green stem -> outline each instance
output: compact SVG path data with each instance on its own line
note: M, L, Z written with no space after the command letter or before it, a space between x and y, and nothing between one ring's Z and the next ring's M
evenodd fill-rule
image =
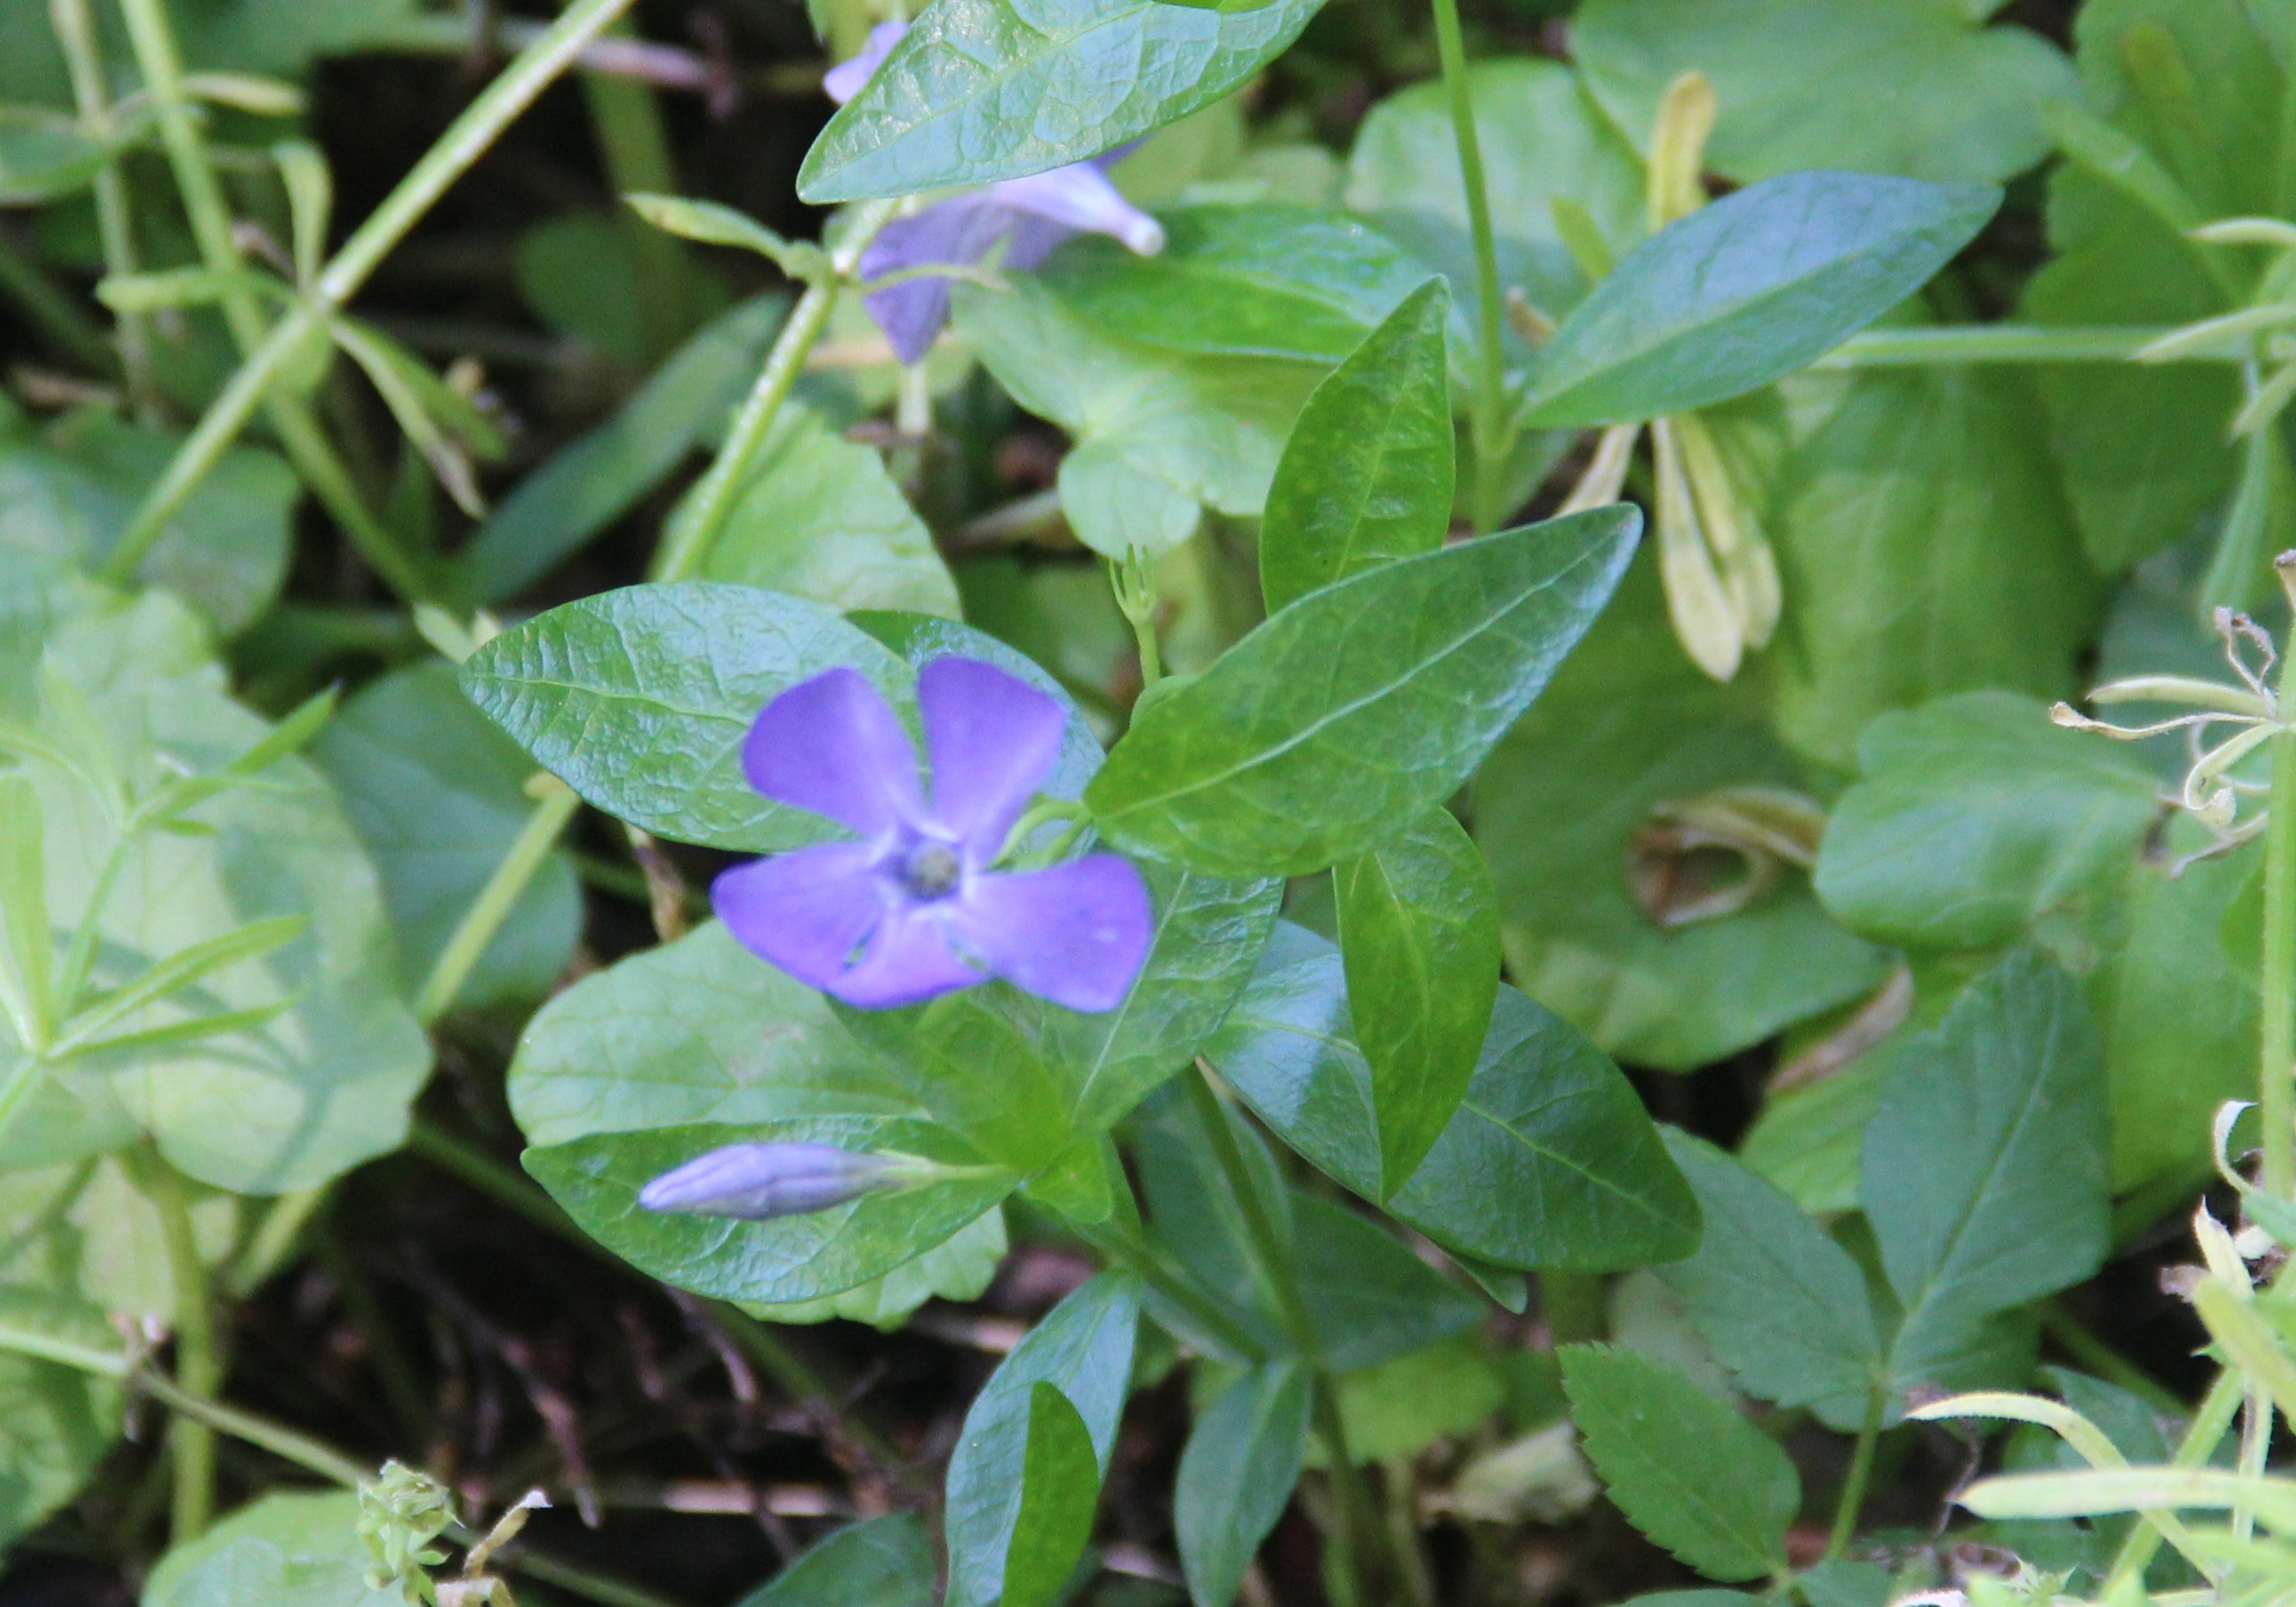
M2272 737L2271 796L2266 830L2260 988L2259 1105L2262 1150L2261 1186L2283 1201L2296 1196L2296 732L2283 731ZM2280 692L2284 701L2295 689L2284 669Z
M2004 324L1869 330L1855 335L1811 364L1816 369L1922 366L1938 365L2117 362L2130 361L2140 349L2175 332L2175 326L2079 326L2050 327ZM2177 362L2243 362L2250 354L2243 349L2211 348L2182 355Z
M156 1151L147 1147L140 1155L139 1177L160 1218L175 1294L176 1379L188 1394L209 1399L217 1395L222 1379L208 1271L201 1257L183 1179ZM193 1418L181 1417L171 1427L169 1439L173 1485L170 1532L172 1543L180 1546L205 1532L213 1513L216 1441L214 1426Z
M2114 1349L2066 1309L2060 1300L2051 1299L2041 1302L2038 1310L2043 1331L2084 1369L2140 1397L2157 1410L2179 1416L2188 1409L2188 1404L2144 1370ZM2195 1191L2188 1185L2187 1194Z
M9 1074L4 1083L0 1083L0 1139L4 1139L13 1121L27 1101L45 1065L45 1062L37 1055L27 1055Z
M449 938L414 1001L414 1013L426 1025L444 1015L580 805L579 797L552 777L552 791L537 803L523 827Z
M634 0L578 0L480 93L337 252L302 301L291 308L233 375L138 508L102 566L101 578L118 585L129 580L150 547L266 398L283 372L307 347L441 195Z
M1238 1357L1259 1358L1264 1348L1191 1283L1168 1267L1151 1245L1111 1218L1095 1225L1068 1221L1071 1230L1114 1265L1121 1266L1184 1313L1206 1335Z
M1890 1396L1878 1382L1869 1392L1868 1408L1855 1446L1852 1460L1841 1494L1824 1554L1827 1561L1841 1558L1853 1537L1869 1487L1879 1439L1885 1417Z
M1289 1250L1250 1169L1222 1102L1200 1062L1182 1078L1229 1192L1240 1210L1259 1277L1267 1288L1292 1343L1315 1373L1314 1429L1329 1466L1337 1510L1332 1533L1338 1574L1343 1589L1360 1603L1382 1599L1374 1571L1382 1578L1390 1571L1377 1565L1377 1545L1381 1531L1376 1511L1349 1450L1332 1377L1292 1267Z
M894 214L898 201L880 200L860 203L849 216L843 237L830 255L828 272L808 287L780 332L754 386L735 415L726 441L667 532L649 575L654 581L676 581L699 574L748 481L750 471L811 350L827 324L840 289L857 271L864 250Z
M1457 0L1432 0L1439 58L1448 99L1475 259L1479 315L1478 359L1470 431L1477 462L1473 494L1474 523L1479 533L1492 530L1508 511L1503 505L1507 463L1512 449L1505 376L1505 307L1486 179L1476 127Z
M97 31L87 0L51 0L51 20L67 63L82 130L91 138L109 143L115 130ZM135 273L139 264L127 188L117 160L106 162L93 184L106 271L113 276ZM118 355L131 406L148 422L158 405L151 377L149 329L143 314L119 314L116 324Z
M2207 1464L2243 1401L2244 1382L2238 1372L2227 1368L2218 1374L2172 1459L2170 1466L2193 1469ZM2161 1531L2152 1523L2141 1523L2133 1528L2116 1557L2104 1587L2095 1599L2105 1602L2127 1600L2126 1593L2143 1574L2162 1541Z

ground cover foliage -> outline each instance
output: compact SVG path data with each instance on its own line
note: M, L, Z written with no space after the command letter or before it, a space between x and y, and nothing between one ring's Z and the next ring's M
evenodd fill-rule
M2296 1486L2276 1471L2276 1418L2296 1401L2296 740L2280 696L2296 581L2296 3L2276 0L578 0L559 9L367 0L0 0L0 1603L244 1607L594 1602L606 1607L1997 1606L2267 1603L2296 1584Z

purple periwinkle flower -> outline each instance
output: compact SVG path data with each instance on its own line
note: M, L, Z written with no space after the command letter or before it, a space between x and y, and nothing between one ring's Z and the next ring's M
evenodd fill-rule
M652 1179L639 1193L639 1204L650 1211L689 1213L763 1220L823 1210L909 1181L916 1168L904 1157L851 1151L816 1143L745 1143L718 1148Z
M835 820L856 835L740 865L719 875L711 890L715 909L744 946L798 980L860 1008L908 1005L996 977L1072 1010L1107 1011L1123 1000L1152 944L1152 907L1137 870L1121 856L1103 852L1029 870L993 869L1009 834L1057 758L1068 717L1057 700L987 662L947 655L925 664L916 684L932 778L930 801L920 784L916 755L906 731L878 690L853 668L835 668L782 692L757 717L742 753L749 783L767 798Z
M1072 233L1087 232L1111 235L1138 254L1153 255L1164 246L1164 229L1152 217L1130 204L1106 176L1105 169L1130 149L1128 145L1089 160L966 192L889 223L864 253L859 266L864 284L900 270L932 265L971 266L987 258L1001 239L1007 242L1002 265L1020 271L1035 267ZM904 364L922 359L949 316L949 280L921 275L870 293L864 303ZM841 105L857 94L906 29L906 23L887 22L873 29L866 49L824 76L824 89Z

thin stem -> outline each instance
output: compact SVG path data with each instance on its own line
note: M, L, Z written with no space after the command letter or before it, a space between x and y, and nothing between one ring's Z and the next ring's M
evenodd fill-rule
M842 238L830 255L828 273L808 287L778 335L756 382L735 415L726 442L667 532L649 578L659 582L685 579L699 574L748 481L750 471L811 350L826 325L840 290L857 271L864 250L894 214L898 200L886 199L861 202L850 215Z
M53 26L67 63L82 130L91 139L108 143L113 136L114 126L97 33L87 0L50 0ZM138 259L127 186L117 160L106 161L93 186L107 273L116 276L137 272ZM149 328L142 314L122 313L115 324L118 354L130 404L140 417L149 418L156 400L151 381Z
M1810 365L1814 368L1827 369L1997 364L2121 362L2132 360L2137 352L2176 332L2176 326L2047 326L2003 324L1869 330L1855 335ZM2172 360L2218 363L2243 361L2251 355L2243 342L2240 349L2212 347L2183 353Z
M315 338L323 338L325 324L445 192L634 0L577 0L479 95L335 255L303 300L289 311L234 374L144 499L102 567L101 577L117 585L128 580L154 541L246 424L283 373Z
M2296 1197L2296 732L2283 731L2272 738L2271 797L2266 831L2260 988L2259 1104L2262 1150L2261 1186L2278 1199ZM2296 692L2284 671L2282 696Z
M1486 180L1476 127L1457 0L1432 0L1439 58L1448 98L1475 260L1479 313L1479 346L1470 432L1477 460L1472 504L1477 532L1489 532L1508 510L1500 504L1505 494L1506 462L1512 449L1505 391L1504 337L1506 321Z
M2157 1410L2181 1416L2189 1405L2126 1357L2120 1355L2065 1308L2062 1301L2053 1298L2041 1303L2038 1311L2044 1332L2085 1369L2139 1396Z
M1157 684L1164 676L1157 632L1158 597L1154 577L1145 558L1135 548L1122 560L1110 559L1109 575L1112 592L1120 613L1126 618L1134 634L1144 689Z
M1879 1437L1885 1419L1889 1396L1878 1383L1869 1390L1868 1408L1855 1446L1852 1460L1841 1495L1824 1557L1829 1561L1841 1558L1853 1537L1869 1487Z
M29 1054L10 1073L4 1083L0 1083L0 1139L4 1139L9 1129L29 1097L45 1064L37 1054Z
M2252 1382L2243 1388L2242 1431L2237 1469L2247 1479L2259 1480L2264 1476L2270 1451L2275 1407L2268 1393ZM2231 1525L2235 1538L2245 1542L2252 1537L2255 1520L2254 1509L2243 1502L2233 1509Z
M447 1010L578 808L580 800L574 792L552 778L553 791L537 802L524 826L458 924L438 957L414 1003L415 1015L425 1023L436 1021Z
M216 1342L209 1278L200 1254L183 1179L156 1151L147 1146L140 1157L139 1179L159 1214L175 1295L176 1375L185 1392L210 1399L219 1391L222 1367ZM172 1543L181 1545L198 1537L209 1526L213 1508L216 1442L213 1425L181 1416L169 1430L173 1486L170 1528Z
M2244 1383L2238 1372L2227 1368L2218 1374L2171 1460L2172 1467L2198 1468L2209 1462L2243 1401ZM2132 1583L2140 1578L2162 1541L2158 1527L2146 1522L2134 1527L2117 1555L2105 1585L2096 1598L2101 1601L2120 1601Z

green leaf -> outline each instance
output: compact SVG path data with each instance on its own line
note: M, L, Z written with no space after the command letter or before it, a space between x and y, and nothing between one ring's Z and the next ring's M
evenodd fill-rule
M743 1308L764 1321L786 1324L811 1324L836 1318L869 1324L885 1332L898 1328L927 1300L977 1300L987 1291L1009 1247L1003 1209L993 1209L943 1242L867 1283L808 1301L784 1303L743 1302Z
M1410 1177L1448 1124L1473 1075L1496 1001L1500 958L1499 920L1490 873L1475 845L1447 808L1425 811L1398 836L1334 868L1338 917L1351 1020L1370 1071L1382 1157L1381 1193L1390 1194Z
M1701 1335L1745 1392L1790 1406L1811 1406L1829 1427L1853 1432L1866 1419L1870 1395L1882 1381L1882 1353L1862 1272L1849 1254L1780 1191L1726 1153L1693 1137L1669 1129L1669 1150L1696 1191L1705 1231L1694 1255L1660 1268L1658 1275L1682 1300Z
M116 1382L8 1350L0 1354L0 1546L12 1546L78 1492L119 1434L124 1408L123 1392ZM119 1345L102 1310L79 1299L15 1283L0 1283L0 1325L112 1351ZM29 1236L29 1223L11 1229Z
M1259 545L1261 586L1269 613L1317 588L1386 562L1438 549L1448 529L1456 457L1445 343L1450 298L1442 280L1431 280L1406 298L1316 389L1303 409L1269 487Z
M2279 173L2275 151L2284 78L2280 65L2289 40L2285 20L2235 0L2097 0L2075 16L2076 60L2089 110L2144 141L2171 176L2211 217L2270 212Z
M1606 1058L1546 1010L1502 986L1480 1061L1461 1106L1414 1175L1384 1205L1389 1213L1446 1247L1503 1267L1608 1271L1682 1256L1696 1243L1698 1207L1631 1086ZM1219 1073L1284 1142L1324 1171L1365 1198L1379 1196L1381 1160L1368 1069L1352 1040L1340 957L1320 939L1285 926L1260 972L1204 1052Z
M873 1193L830 1209L764 1221L645 1210L637 1202L638 1191L652 1178L718 1147L744 1142L801 1142L830 1144L857 1152L890 1151L961 1167L979 1167L980 1156L934 1122L873 1114L824 1114L737 1124L709 1123L598 1134L525 1152L523 1164L585 1232L651 1275L713 1298L775 1304L813 1300L866 1283L954 1237L1009 1193L1018 1178L1001 1170L946 1177L900 1191Z
M1846 766L1857 734L1874 714L1956 691L1988 685L2050 698L2072 690L2074 655L2089 638L2096 592L2070 526L2029 392L2018 376L1993 369L1942 370L1854 376L1842 403L1792 456L1772 521L1786 595L1795 598L1791 642L1776 652L1778 727L1792 743L1825 761Z
M1926 0L1878 0L1847 5L1833 0L1758 0L1721 12L1691 0L1591 0L1573 20L1572 49L1597 100L1639 145L1646 144L1663 89L1681 71L1701 70L1713 81L1720 113L1707 150L1707 166L1742 184L1803 168L1832 168L1939 180L2002 181L2039 161L2050 149L2039 113L2045 102L2077 94L2069 65L2056 49L2021 28L1983 29L1967 7Z
M935 1566L931 1546L918 1516L905 1513L866 1520L840 1529L815 1545L766 1586L742 1600L738 1607L932 1607L935 1598Z
M92 413L73 416L39 435L0 433L0 553L17 562L47 560L87 570L101 562L180 445L180 436ZM272 603L284 577L291 513L300 488L287 463L261 447L232 447L171 520L137 570L138 581L175 591L226 635L243 628Z
M955 586L925 527L894 483L876 449L844 439L801 405L786 401L701 570L704 578L742 583L803 596L838 609L896 609L953 616L958 611Z
M742 948L721 923L712 921L669 944L641 951L557 994L526 1026L507 1077L511 1108L529 1142L547 1147L597 1134L701 1123L740 1124L833 1113L912 1114L914 1107L898 1074L854 1039L824 998Z
M1763 181L1699 209L1639 246L1567 318L1538 356L1526 418L1538 425L1587 424L1650 418L1725 401L1801 367L1914 292L1974 235L1999 205L1999 192L1988 186L1841 173L1799 173Z
M1977 691L1877 717L1857 740L1863 778L1837 802L1824 840L1814 881L1830 910L1853 930L1887 942L1940 948L1985 948L2013 942L2037 921L2117 888L2158 814L2157 784L2144 762L2119 744L2054 726L2039 701L2006 692Z
M365 1575L373 1563L357 1537L358 1501L353 1492L306 1493L277 1491L226 1516L195 1538L169 1549L154 1567L142 1597L143 1607L402 1607L404 1598L397 1589L367 1584Z
M1036 1384L1048 1383L1064 1398L1087 1431L1097 1478L1105 1476L1130 1375L1140 1298L1138 1284L1126 1275L1104 1272L1070 1294L1002 1361L968 1411L947 1473L945 1516L948 1554L947 1607L992 1607L1006 1591L1013 1571L1011 1552L1023 1509Z
M1029 1386L1020 1503L1006 1554L999 1607L1046 1607L1068 1582L1088 1542L1099 1493L1099 1468L1091 1433L1077 1408L1055 1384L1040 1379Z
M1298 1360L1260 1365L1228 1386L1198 1414L1181 1456L1174 1497L1174 1519L1182 1563L1194 1607L1232 1607L1246 1568L1289 1503L1304 1456L1312 1398L1313 1374Z
M630 371L639 370L657 356L660 346L724 312L728 297L711 268L695 258L684 255L679 286L685 295L664 310L676 315L676 325L658 331L650 326L647 307L664 299L661 287L648 283L648 275L660 273L661 240L641 219L619 209L611 211L578 210L560 213L528 228L517 239L513 265L519 291L544 324L590 348L594 357Z
M1475 1326L1488 1314L1486 1306L1416 1257L1388 1231L1349 1208L1300 1192L1291 1199L1295 1275L1324 1360L1332 1370L1345 1372L1377 1365Z
M1609 597L1632 550L1640 519L1631 508L1598 509L1393 562L1323 588L1253 631L1198 678L1141 716L1088 790L1087 799L1103 831L1119 845L1225 874L1307 873L1371 847L1402 820L1444 800L1535 698Z
M1036 279L1022 278L1001 292L960 283L952 292L955 328L991 373L1024 407L1067 430L1075 444L1062 460L1058 481L1062 512L1080 541L1119 560L1136 550L1153 556L1177 545L1194 532L1204 507L1242 517L1259 512L1284 438L1321 371L1317 365L1267 357L1203 357L1144 345L1100 330Z
M1345 359L1418 283L1423 274L1395 244L1362 222L1333 210L1278 202L1186 206L1160 214L1167 242L1160 252L1144 258L1101 235L1080 235L1052 258L1039 275L1081 318L1112 335L1143 344L1199 356L1279 357L1331 365Z
M0 1002L20 1045L45 1044L54 1021L55 1004L53 981L55 947L49 911L45 866L45 824L38 797L28 776L12 772L0 775Z
M1642 1531L1700 1573L1726 1581L1753 1579L1784 1570L1784 1532L1799 1510L1801 1488L1792 1464L1773 1441L1675 1367L1650 1357L1599 1344L1561 1347L1565 1385L1584 1450L1603 1478L1611 1498Z
M726 417L746 389L788 305L784 297L767 294L745 302L693 335L608 421L568 444L519 483L454 557L448 578L458 599L469 604L491 604L514 594L628 512Z
M1337 1381L1338 1405L1352 1457L1360 1466L1413 1457L1442 1439L1467 1437L1489 1421L1505 1402L1506 1389L1486 1342L1473 1334L1463 1334L1374 1366L1342 1373ZM1320 1446L1310 1442L1309 1465L1325 1466Z
M69 195L86 187L115 153L113 146L82 134L74 119L39 107L0 105L0 205L27 206Z
M922 15L856 96L832 119L808 155L797 180L800 198L816 205L1021 176L1090 158L1212 103L1239 87L1290 44L1317 10L1316 0L1281 0L1244 12L1215 12L1147 0L956 0ZM1033 115L1015 118L1011 109L1026 106Z
M1965 991L1939 1026L1906 1042L1897 1053L1865 1141L1860 1195L1890 1280L1906 1312L1890 1352L1897 1388L1931 1381L1984 1318L2081 1281L2096 1270L2112 1242L2102 1042L2076 984L2033 950L2013 951Z
M767 258L790 279L799 280L826 270L827 261L819 247L809 242L793 242L737 209L721 203L655 193L625 193L623 201L652 225L687 240L743 250Z
M535 805L522 789L534 767L522 750L470 706L450 666L435 660L392 671L352 697L319 740L311 757L336 785L350 819L376 865L398 942L404 976L412 983L427 975L455 929L523 828ZM461 1005L477 1007L544 995L571 958L584 917L579 888L567 855L554 849L542 864L456 996Z
M587 801L655 835L735 850L777 850L822 840L834 830L822 818L768 801L750 789L740 768L740 745L763 705L790 685L836 665L856 667L901 705L914 702L908 677L877 642L817 603L745 586L693 581L627 587L564 604L491 640L462 668L462 685L472 702Z
M1657 809L1734 786L1801 789L1809 780L1770 729L1758 691L1747 685L1718 685L1687 660L1667 617L1652 558L1631 568L1619 595L1528 716L1496 746L1474 781L1474 833L1496 879L1510 973L1531 996L1585 1032L1603 1050L1632 1063L1686 1071L1727 1057L1880 984L1884 955L1830 920L1799 869L1781 867L1777 887L1738 913L1663 928L1643 911L1629 882L1629 858Z
M1064 1081L1045 1041L1037 1003L1003 981L993 981L913 1006L887 1011L832 1006L852 1036L898 1071L916 1104L955 1136L1016 1171L1035 1172L1053 1165L1079 1136L1070 1118Z

